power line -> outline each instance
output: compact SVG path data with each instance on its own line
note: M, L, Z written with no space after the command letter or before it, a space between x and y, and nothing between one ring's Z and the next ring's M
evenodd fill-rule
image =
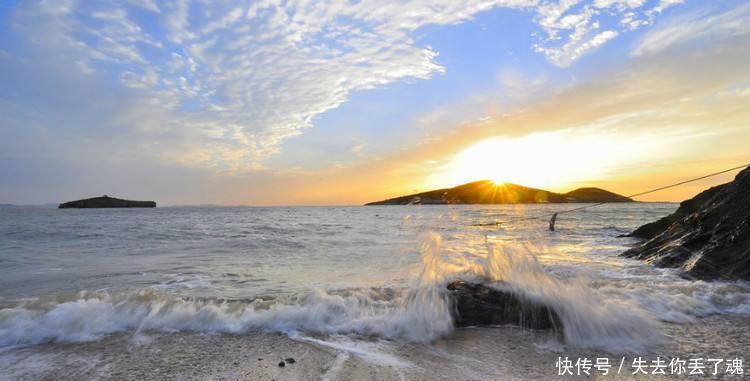
M717 172L706 175L696 178L669 185L643 192L627 196L627 197L631 198L651 193L689 183L715 176L736 170L748 167L750 166L750 163Z
M716 172L695 178L664 186L641 192L626 196L628 198L632 198L671 188L708 178L743 168L750 167L750 163L742 165ZM551 217L553 214L564 214L595 207L610 203L605 201L599 203L587 205L557 212L549 213L542 215L526 217L520 217L506 221L508 222L517 222L533 220ZM496 226L502 223L501 221L494 221L496 222L488 223L475 224L472 226Z

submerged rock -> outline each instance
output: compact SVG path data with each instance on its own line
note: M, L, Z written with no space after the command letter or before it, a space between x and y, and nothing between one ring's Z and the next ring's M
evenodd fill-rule
M115 198L104 195L105 196L85 199L67 202L60 204L57 208L137 208L156 207L156 203L153 201L135 201Z
M511 324L533 329L553 329L561 327L560 318L554 310L538 302L512 292L499 290L480 283L469 283L459 280L451 282L447 286L454 301L454 319L456 326L461 327L470 326L499 325Z
M732 182L711 188L686 201L682 202L676 212L655 222L643 225L628 236L646 239L646 241L624 252L623 256L640 259L661 267L678 267L684 276L701 279L750 280L750 168L746 168L739 173Z

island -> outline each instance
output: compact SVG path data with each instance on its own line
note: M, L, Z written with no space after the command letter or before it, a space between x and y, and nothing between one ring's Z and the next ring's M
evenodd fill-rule
M598 188L580 188L567 193L557 193L545 190L527 187L510 183L498 184L490 180L481 180L450 188L441 189L408 195L375 202L368 203L365 205L400 205L483 204L554 203L576 203L635 202L630 198Z
M156 207L156 202L152 201L135 201L115 198L104 195L104 196L78 200L62 203L57 207L61 209L70 208L152 208Z

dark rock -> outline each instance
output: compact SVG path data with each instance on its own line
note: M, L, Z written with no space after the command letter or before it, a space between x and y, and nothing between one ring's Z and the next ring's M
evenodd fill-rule
M488 180L483 180L465 184L452 188L441 189L408 195L370 203L365 205L397 205L420 204L505 204L528 203L588 203L611 202L633 202L632 199L598 188L580 188L564 194L508 183L504 184L497 184Z
M541 329L553 329L562 328L558 314L552 309L536 301L509 291L505 291L482 284L476 283L469 283L458 280L448 284L454 307L454 321L457 327L512 324L528 328Z
M655 222L643 225L629 235L647 240L625 252L623 256L644 260L649 263L662 267L677 267L685 277L703 279L750 280L750 168L746 168L737 175L733 182L710 188L689 200L682 202L676 212Z
M278 363L278 367L281 367L282 368L286 366L286 363L283 361L282 361Z
M296 362L295 359L290 357L291 358L287 358L284 360L286 363L293 364Z
M156 207L156 203L153 201L136 201L114 198L103 195L105 196L67 202L60 204L57 208L151 208Z

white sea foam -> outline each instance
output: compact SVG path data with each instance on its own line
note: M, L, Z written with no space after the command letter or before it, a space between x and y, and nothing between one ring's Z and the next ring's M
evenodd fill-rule
M311 343L336 350L340 353L357 356L357 357L374 364L399 368L404 368L411 367L412 364L392 354L393 350L388 343L380 341L370 342L371 341L353 340L345 336L336 335L325 340L295 334L290 337L297 340ZM340 361L345 361L346 357Z
M541 252L528 244L514 244L510 242L499 244L488 243L486 253L480 256L453 256L443 267L452 274L443 276L454 277L476 277L484 281L494 282L495 287L518 294L551 307L560 317L566 344L578 347L589 347L617 351L642 351L659 344L662 338L660 333L658 320L648 311L626 300L609 300L604 298L590 286L586 278L575 278L562 281L550 275L538 261L533 252Z
M147 289L134 293L111 294L104 291L95 293L82 293L78 299L51 305L27 303L17 307L0 310L0 347L51 342L77 342L94 340L104 335L127 331L164 331L217 332L239 334L256 329L283 332L305 331L328 334L353 334L403 339L419 342L429 341L452 332L453 326L445 289L436 279L433 256L439 255L437 251L425 252L425 271L413 288L386 292L379 288L350 290L334 293L316 290L299 301L290 300L269 305L264 301L238 302L177 298L153 289ZM428 243L425 250L431 250Z
M745 283L672 282L665 286L647 287L648 282L607 282L602 285L584 277L560 278L552 275L538 261L534 253L543 250L532 246L507 242L500 244L487 243L485 252L456 252L442 249L441 237L433 232L422 240L423 270L410 288L363 288L329 292L318 290L300 298L230 302L211 299L188 299L176 297L159 289L150 288L128 293L109 293L105 291L81 294L73 300L51 303L39 300L29 300L15 307L0 310L0 348L49 342L71 342L90 341L115 332L133 332L137 335L150 331L173 332L177 331L240 334L254 330L265 330L295 334L308 332L329 335L355 335L426 342L452 333L453 325L445 283L452 278L465 278L497 282L495 286L543 303L556 310L562 321L565 345L598 348L613 351L647 351L662 342L660 321L683 322L712 313L749 313L748 289Z
M260 329L283 332L306 331L330 334L349 334L373 335L389 338L401 337L417 341L427 341L449 332L452 327L447 309L443 315L433 316L436 310L431 306L421 307L422 291L409 292L387 303L373 299L369 290L353 291L346 295L329 294L321 291L313 293L299 303L275 304L268 308L261 307L256 303L226 303L212 301L176 299L150 290L145 290L131 295L113 295L102 293L55 305L48 309L26 305L0 311L0 346L26 345L47 342L71 342L90 341L111 333L127 331L167 331L216 332L239 334L255 329Z

